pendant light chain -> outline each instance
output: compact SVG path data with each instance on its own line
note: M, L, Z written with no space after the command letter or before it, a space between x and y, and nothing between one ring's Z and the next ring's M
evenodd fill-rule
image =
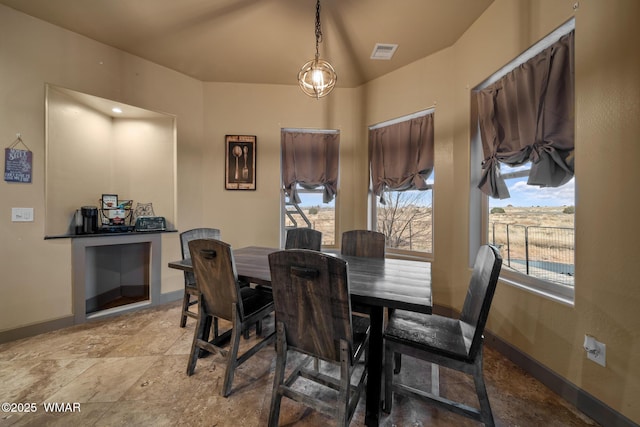
M317 0L316 7L316 16L315 27L316 49L316 56L315 54L316 61L319 57L319 43L321 43L323 38L321 26L320 13L320 0Z
M323 39L320 16L320 0L317 0L316 5L315 29L316 49L314 59L304 64L298 74L298 82L300 87L305 94L311 97L318 99L327 95L332 91L336 84L337 78L336 72L329 62L320 58L319 51L319 46Z

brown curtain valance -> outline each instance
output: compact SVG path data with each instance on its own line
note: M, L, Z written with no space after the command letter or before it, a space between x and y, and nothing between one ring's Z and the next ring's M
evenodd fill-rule
M426 115L378 128L369 130L369 152L372 184L374 194L380 197L380 202L384 204L384 189L394 190L427 189L426 181L434 169L434 113Z
M484 156L481 179L478 187L489 196L503 199L509 197L508 189L500 174L499 162L515 167L531 161L532 165L528 181L529 185L557 187L569 181L574 176L574 68L573 63L574 31L515 69L493 84L481 90L477 94L480 132Z
M296 184L300 184L304 188L316 188L323 185L323 203L329 203L335 196L337 191L339 164L339 133L301 132L293 132L283 131L281 135L282 171L282 178L285 192L292 201L300 204L300 199L296 190Z

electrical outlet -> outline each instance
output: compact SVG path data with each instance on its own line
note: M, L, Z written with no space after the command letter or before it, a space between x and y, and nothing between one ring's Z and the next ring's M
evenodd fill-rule
M606 367L606 345L596 340L593 336L585 335L584 347L587 354L587 358L604 367Z
M34 208L12 208L12 222L34 222Z

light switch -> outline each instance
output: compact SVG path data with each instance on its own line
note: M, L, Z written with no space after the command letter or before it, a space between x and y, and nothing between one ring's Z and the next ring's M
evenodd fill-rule
M34 208L12 208L12 222L34 222Z

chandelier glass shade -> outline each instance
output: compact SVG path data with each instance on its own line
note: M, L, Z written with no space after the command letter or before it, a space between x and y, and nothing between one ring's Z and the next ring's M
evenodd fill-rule
M337 76L335 71L331 64L323 59L316 58L304 64L298 75L298 79L300 87L305 94L316 99L323 97L329 94L335 86L337 80Z
M319 45L322 40L322 35L320 17L320 0L317 0L316 9L315 35L316 41L316 53L314 59L304 64L298 74L298 78L299 86L306 95L318 99L327 95L332 91L335 86L337 79L337 75L332 65L319 57Z

